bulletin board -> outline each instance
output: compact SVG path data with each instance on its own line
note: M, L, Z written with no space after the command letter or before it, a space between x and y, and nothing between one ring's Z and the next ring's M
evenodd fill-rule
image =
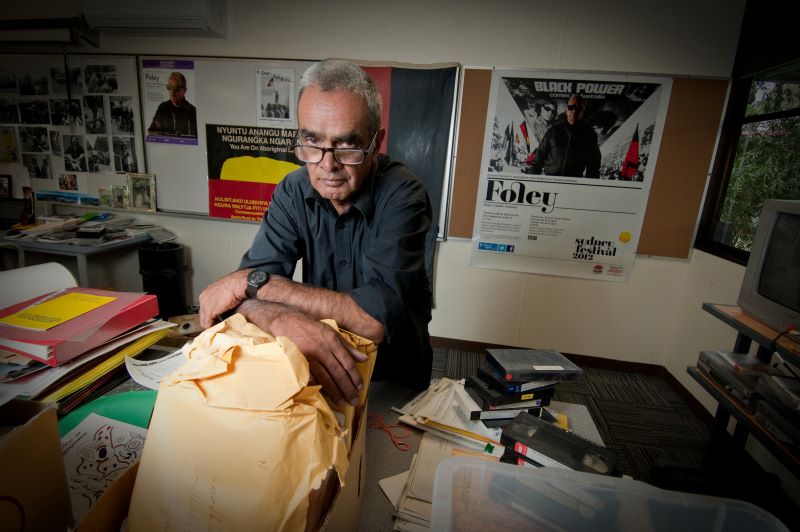
M0 59L0 174L11 175L11 192L14 197L23 197L23 190L29 188L42 198L71 203L91 203L98 200L98 191L126 193L129 173L144 172L144 157L136 60L134 56L90 55L2 55Z
M662 139L637 251L638 254L687 259L692 248L694 233L713 156L728 84L728 80L674 78ZM456 156L457 164L454 168L448 236L471 239L474 219L492 70L466 68L463 77L459 127Z
M313 62L265 59L209 58L143 56L139 58L146 156L149 172L156 174L158 210L251 220L260 219L277 182L265 174L252 176L253 164L267 165L281 169L280 177L300 164L293 156L297 124L295 105L300 77ZM384 101L382 124L388 132L380 151L408 166L425 183L434 211L433 235L443 237L452 155L459 68L457 64L435 65L370 64L361 64L377 84ZM196 134L152 135L150 129L159 104L169 97L167 86L172 72L182 72L188 86L184 98L195 107ZM229 160L240 164L239 176ZM188 129L184 119L182 129Z

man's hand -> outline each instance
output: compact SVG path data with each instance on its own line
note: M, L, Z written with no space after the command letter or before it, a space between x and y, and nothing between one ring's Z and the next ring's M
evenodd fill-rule
M223 313L238 306L245 298L246 278L250 270L239 270L225 276L205 288L199 296L200 307L199 314L201 326L205 328L211 327L218 316Z
M365 355L347 343L339 333L329 326L298 310L283 305L252 300L248 300L240 306L239 311L250 321L275 336L285 336L291 339L308 360L310 371L316 382L320 384L329 397L337 404L345 400L353 404L357 404L359 391L363 388L363 383L355 363L367 360Z

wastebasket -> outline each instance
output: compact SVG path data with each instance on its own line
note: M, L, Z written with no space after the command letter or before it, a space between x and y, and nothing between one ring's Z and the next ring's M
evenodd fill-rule
M147 293L156 295L158 303L160 316L165 319L174 316L187 314L186 279L187 266L183 245L175 243L147 243L138 249L140 273L143 281L143 288Z

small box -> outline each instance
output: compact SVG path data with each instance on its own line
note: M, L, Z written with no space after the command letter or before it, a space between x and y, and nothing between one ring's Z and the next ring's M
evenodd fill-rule
M13 399L0 407L0 527L4 530L32 531L37 530L65 530L73 524L70 500L60 443L55 405L18 399Z
M688 530L721 531L789 531L784 525L771 514L752 504L736 500L664 490L639 481L553 468L530 469L467 457L447 458L439 464L435 474L431 529L438 531L532 530L639 531L643 530L662 531Z

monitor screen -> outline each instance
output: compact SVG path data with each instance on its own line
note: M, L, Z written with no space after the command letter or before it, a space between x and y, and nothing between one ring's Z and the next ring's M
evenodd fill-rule
M764 297L796 312L800 312L800 215L780 212L770 235L759 278L757 292Z

